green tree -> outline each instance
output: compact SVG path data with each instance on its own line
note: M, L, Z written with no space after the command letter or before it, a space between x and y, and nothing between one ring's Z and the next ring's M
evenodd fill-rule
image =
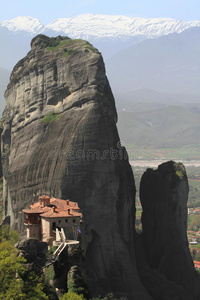
M64 294L62 298L60 299L63 300L84 300L85 299L82 295L78 295L70 291L68 293Z
M36 276L34 272L28 272L28 273L25 278L22 289L25 295L26 295L26 299L35 300L39 299L42 300L48 300L48 298L44 291L45 287L43 281L42 283L42 278Z
M0 276L0 299L5 299L1 297L3 294L6 298L7 293L8 294L11 289L13 294L15 290L13 287L16 283L18 290L22 285L21 279L17 280L16 278L16 274L23 274L25 270L25 268L23 264L26 260L22 257L17 256L18 251L12 245L9 241L2 241L0 244L0 271L1 269Z
M9 241L10 244L13 245L18 241L19 241L19 236L18 232L14 230L10 230L10 227L8 225L4 225L0 227L0 242L5 241Z
M10 231L8 226L4 226L0 228L0 300L27 300L25 299L34 300L47 300L48 298L44 292L44 285L41 278L39 278L33 273L28 272L25 264L26 260L21 256L17 255L19 254L18 250L14 247L14 243L19 239L19 235L14 231Z

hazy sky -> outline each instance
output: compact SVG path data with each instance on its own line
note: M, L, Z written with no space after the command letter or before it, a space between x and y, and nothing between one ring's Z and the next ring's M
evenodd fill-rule
M0 12L0 21L11 19L17 16L29 16L37 18L45 25L59 18L73 17L79 14L88 13L112 15L123 15L133 17L137 16L146 18L163 17L168 17L180 20L190 21L191 20L200 20L200 0L113 0L69 0L35 0L31 1L25 0L0 0L1 7Z

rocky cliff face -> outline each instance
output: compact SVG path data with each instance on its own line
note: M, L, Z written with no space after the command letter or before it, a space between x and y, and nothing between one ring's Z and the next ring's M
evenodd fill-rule
M184 166L180 163L175 163L171 161L159 166L157 170L148 169L144 174L141 181L140 194L143 211L142 218L144 247L148 263L150 267L165 276L166 279L174 283L183 289L178 291L179 295L183 296L179 299L199 299L200 295L199 280L193 264L188 246L187 235L187 199L189 190L186 172ZM159 299L166 299L161 297Z
M83 231L82 236L86 269L85 275L92 293L97 293L113 291L120 295L127 295L131 299L151 299L143 287L137 274L134 251L134 201L135 189L132 171L127 159L125 150L120 146L116 123L117 116L113 96L105 72L104 64L100 53L88 43L82 40L64 39L60 37L53 39L40 35L33 39L29 54L17 64L12 72L10 82L5 93L7 103L3 115L4 129L2 135L2 156L4 183L5 216L11 216L11 226L19 230L23 230L23 223L21 211L40 195L45 194L78 202L84 217Z
M5 216L10 217L12 227L24 231L21 211L43 194L77 202L83 214L83 221L82 243L84 251L83 257L85 264L84 275L92 295L105 294L111 291L126 297L131 300L176 300L198 300L200 295L198 286L199 282L188 249L186 232L187 220L187 211L186 206L188 190L187 176L182 165L171 162L159 166L157 170L147 170L142 178L140 192L143 209L143 233L140 237L135 234L134 226L135 220L135 188L132 170L128 162L126 151L120 144L116 125L117 117L114 100L105 72L105 68L101 54L86 41L63 38L50 38L40 35L32 40L30 53L15 66L5 94L7 103L3 115L3 126L1 152L4 183L3 187L5 210Z

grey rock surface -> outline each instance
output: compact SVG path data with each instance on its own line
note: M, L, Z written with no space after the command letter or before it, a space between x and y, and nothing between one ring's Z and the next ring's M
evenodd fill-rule
M148 262L150 267L162 274L170 281L181 287L185 290L185 298L180 299L199 299L200 295L199 278L194 266L189 250L187 236L187 202L189 189L186 172L183 164L170 161L163 164L159 165L157 170L149 169L143 174L140 187L140 196L143 210L142 217L143 235L144 247Z
M75 292L79 295L83 295L85 299L91 299L91 297L89 293L87 285L85 281L82 273L78 266L75 265L71 267L68 273L67 277L68 291L77 291Z
M127 295L130 299L141 300L151 299L141 283L137 273L134 250L134 217L135 213L134 202L135 189L132 171L127 159L125 149L120 146L116 125L117 117L114 100L105 72L104 62L100 53L85 41L62 38L53 39L40 35L32 40L31 51L15 67L11 75L11 79L5 94L6 98L6 107L3 114L4 129L2 135L2 156L4 183L5 216L11 216L11 226L19 230L24 231L21 210L30 205L31 201L44 194L78 202L84 217L82 237L86 269L85 277L93 294L106 293L112 291L119 295ZM46 118L52 120L45 122Z
M26 264L27 270L31 271L35 271L38 275L42 275L42 267L44 267L46 262L46 255L48 250L48 246L47 243L41 242L37 240L33 239L23 239L16 244L15 247L19 249L19 255L23 256L26 260Z

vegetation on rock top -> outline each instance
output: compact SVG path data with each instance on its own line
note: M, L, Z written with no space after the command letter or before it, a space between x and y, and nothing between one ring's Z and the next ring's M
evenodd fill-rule
M83 42L79 46L84 46L85 50L89 50L95 53L96 51L97 53L97 49L93 47L90 43L81 39L72 40L72 39L65 40L53 39L55 40L50 40L49 43L48 47L46 47L46 50L56 51L57 50L64 47L65 46L71 45L74 42L76 42L78 46L78 44L78 43ZM64 52L63 57L66 57L73 53L77 52L76 51L75 49L67 49L66 47L63 49L65 53Z
M61 41L57 40L53 40L51 44L45 49L50 50L54 51L64 46L65 45L69 45L74 41L70 39L68 40L59 40Z
M173 168L174 166L175 174L181 179L184 177L185 173L185 169L182 163L174 163Z
M62 41L71 41L71 39L67 37L63 36L59 36L54 38L54 37L51 38L45 35L41 34L40 34L38 35L32 39L31 43L31 47L32 47L34 43L36 47L37 46L42 45L44 47L57 47L60 43Z

